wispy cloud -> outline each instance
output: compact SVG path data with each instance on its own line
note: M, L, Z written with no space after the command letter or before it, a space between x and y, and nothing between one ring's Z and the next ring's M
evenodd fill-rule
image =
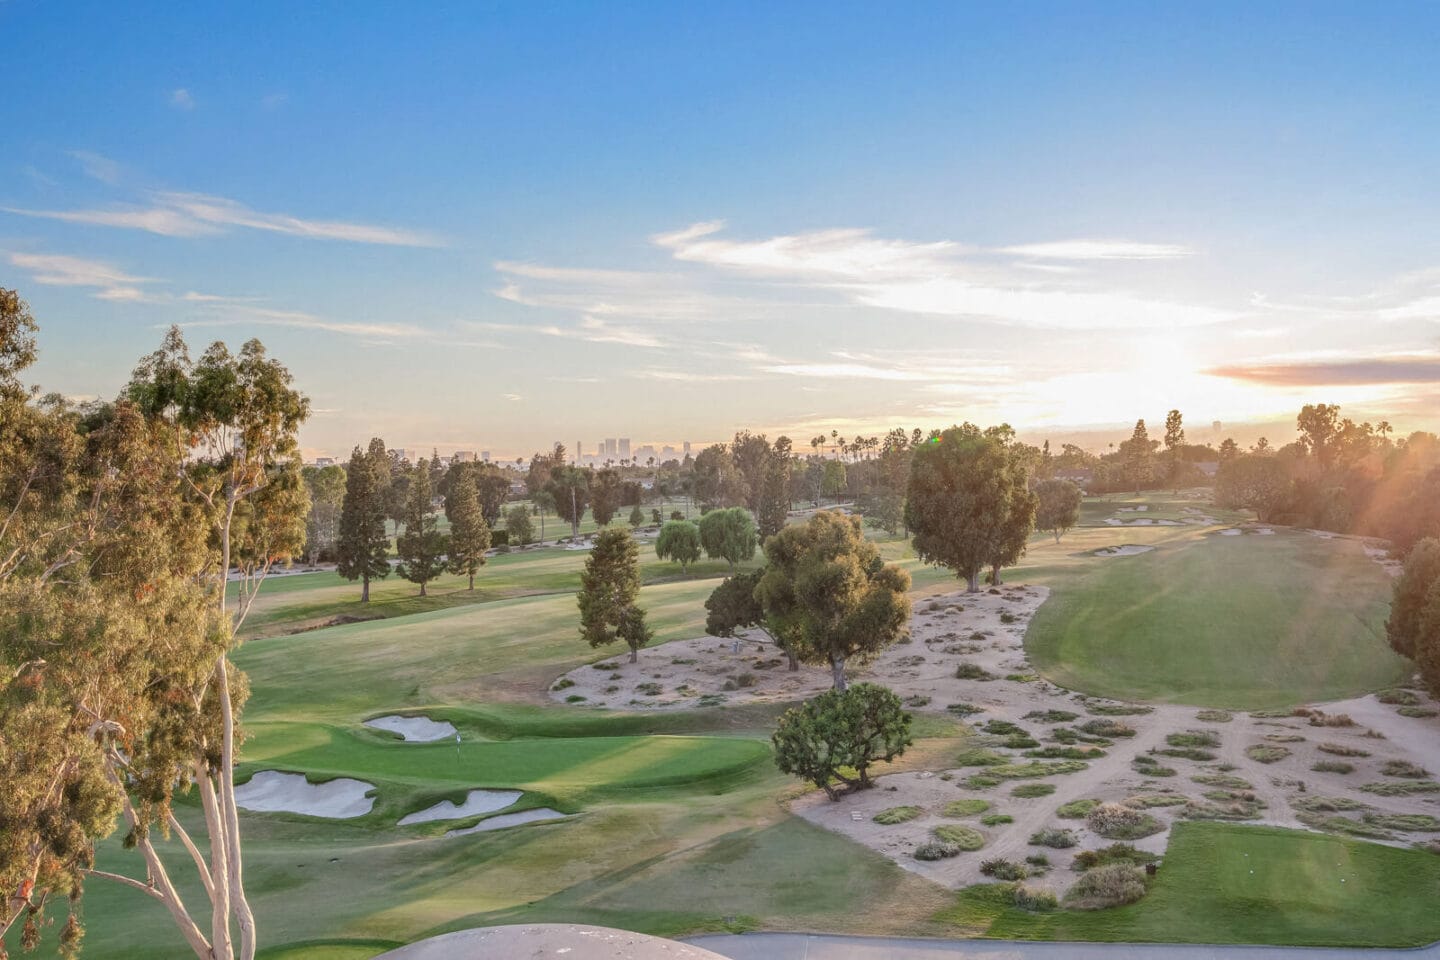
M66 255L14 252L7 256L11 265L29 272L34 283L53 286L96 288L95 298L113 301L142 301L151 296L140 287L156 282L154 278L135 276L108 262Z
M190 111L194 109L195 105L195 100L192 94L187 89L182 87L172 91L169 97L169 102L171 106L183 111Z
M1017 245L999 248L999 252L1028 258L1070 260L1158 260L1183 258L1193 256L1195 251L1182 245L1147 243L1116 239L1076 239Z
M72 158L79 162L85 175L93 179L109 185L115 185L120 181L122 174L121 165L116 161L95 152L83 150L76 150L69 153Z
M336 320L301 311L274 309L243 302L224 300L219 303L214 316L189 320L179 325L183 327L213 327L258 325L322 331L370 339L386 343L398 339L410 339L428 336L426 329L411 324L395 323L379 323Z
M655 244L670 251L677 260L782 276L834 278L856 280L872 277L905 276L941 269L966 248L952 242L919 243L875 238L869 230L848 228L827 230L748 241L735 241L715 237L725 226L724 221L711 221L651 237Z
M441 246L439 239L418 231L345 221L307 219L287 214L256 211L235 200L202 194L172 191L149 193L146 205L128 205L99 209L71 210L40 210L6 207L6 212L27 216L70 222L138 230L171 237L194 237L220 234L237 227L313 239L345 241L358 243L426 247Z
M466 327L477 330L544 336L598 343L612 343L643 347L659 348L666 346L665 342L650 334L634 328L613 325L596 317L583 317L578 326L561 326L553 324L524 324L470 321L465 323Z
M1238 364L1215 367L1204 372L1212 376L1272 386L1291 387L1440 383L1440 354L1412 354L1353 358L1311 362Z
M502 394L502 399L513 402L523 400L523 396L518 394L510 393Z

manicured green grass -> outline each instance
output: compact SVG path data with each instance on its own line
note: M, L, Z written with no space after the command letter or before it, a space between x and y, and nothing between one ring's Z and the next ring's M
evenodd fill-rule
M1065 911L1035 915L1015 909L997 886L978 886L961 892L957 905L939 917L970 931L995 938L1409 947L1440 940L1440 912L1434 908L1440 893L1440 857L1428 853L1278 828L1183 822L1176 824L1160 870L1147 897L1136 905L1092 912Z
M1255 708L1346 697L1391 685L1409 673L1409 666L1387 648L1383 627L1390 591L1390 580L1353 541L1319 539L1302 533L1279 531L1273 536L1176 536L1150 553L1098 561L1083 571L1055 580L1051 598L1034 616L1025 642L1033 662L1049 678L1066 687L1106 696L1236 708Z

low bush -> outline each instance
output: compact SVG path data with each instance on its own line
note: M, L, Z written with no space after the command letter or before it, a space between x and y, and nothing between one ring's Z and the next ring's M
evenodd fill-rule
M1153 707L1135 704L1128 704L1086 703L1086 708L1089 713L1100 716L1122 716L1145 715L1153 712Z
M963 767L992 766L1000 766L1009 763L1007 759L989 750L977 748L973 748L961 752L956 759L956 766Z
M1135 736L1136 732L1135 728L1123 722L1106 717L1102 717L1089 720L1078 726L1079 731L1095 736L1110 738L1127 738Z
M1198 711L1196 719L1203 722L1230 722L1233 718L1231 713L1225 710L1209 709Z
M756 682L756 678L754 674L749 672L743 672L735 675L731 678L737 688L746 688L753 687Z
M968 703L961 702L948 705L945 709L952 714L959 717L966 717L983 712L984 708Z
M1321 760L1312 765L1311 770L1317 772L1343 774L1349 774L1353 772L1355 768L1352 764L1341 761L1337 761Z
M1102 758L1106 755L1104 751L1095 747L1049 746L1038 749L1028 750L1023 755L1028 758L1053 759L1090 760Z
M1025 866L1003 859L992 859L982 862L980 869L982 874L1004 881L1017 881L1025 879L1030 875Z
M559 691L567 689L576 685L575 681L568 677L563 677L552 685L551 690L555 691Z
M1086 817L1087 826L1093 831L1106 839L1119 840L1135 840L1158 833L1164 829L1163 824L1154 816L1117 803L1102 803L1090 810Z
M1085 872L1066 895L1066 905L1074 909L1087 910L1104 909L1138 902L1147 894L1147 888L1144 871L1139 867L1122 863L1114 863L1096 867Z
M1188 730L1167 735L1166 741L1169 746L1179 748L1215 748L1220 746L1220 738L1218 734L1212 731L1202 730Z
M1434 816L1425 814L1384 814L1366 813L1363 818L1365 822L1385 829L1414 832L1440 832L1440 820Z
M1083 743L1098 746L1107 747L1113 745L1113 740L1084 733L1078 730L1066 727L1055 727L1050 732L1049 739L1062 744L1068 744Z
M1014 823L1014 817L1004 814L988 814L980 818L981 825L989 827Z
M1015 787L1011 792L1012 796L1018 798L1036 798L1050 795L1054 793L1056 788L1052 784L1042 783L1024 784Z
M1104 866L1116 864L1139 866L1158 861L1160 857L1155 854L1140 850L1128 843L1118 843L1090 851L1083 851L1075 855L1073 866L1078 871L1085 871Z
M987 775L977 774L969 777L961 781L961 785L970 789L983 789L996 786L1003 782L1000 778Z
M1319 710L1310 712L1309 722L1310 726L1329 727L1350 727L1355 725L1354 721L1348 714L1326 714Z
M1302 824L1318 830L1366 839L1393 839L1391 834L1377 826L1340 815L1304 812L1300 812L1295 816Z
M636 692L646 696L659 696L663 691L663 686L657 682L647 682L636 685L635 690Z
M1093 799L1077 799L1061 805L1056 811L1056 816L1065 819L1083 819L1094 809L1100 805L1100 801Z
M1043 846L1060 849L1075 847L1079 841L1071 830L1056 828L1046 828L1032 834L1028 841L1030 845Z
M923 812L921 807L910 805L889 808L881 811L872 818L873 822L883 825L897 825L918 818Z
M1025 715L1024 718L1048 724L1067 723L1078 718L1078 714L1066 711L1053 710L1033 711Z
M619 663L611 661L604 661L591 664L592 669L603 670L613 671L619 669Z
M1212 790L1205 793L1205 801L1188 801L1182 814L1186 819L1199 820L1238 821L1253 820L1258 818L1265 805L1254 793L1243 791Z
M1366 804L1346 797L1311 796L1293 798L1290 802L1292 806L1296 811L1318 813L1348 812L1369 809Z
M1087 768L1088 764L1081 761L1062 760L1048 763L1037 761L1030 761L1023 763L1007 763L990 767L986 772L991 776L1003 779L1032 779L1061 774L1071 774Z
M991 805L988 801L977 798L968 798L948 802L942 810L942 815L951 818L960 818L978 815L990 809Z
M983 681L991 681L996 679L995 675L987 671L978 665L967 661L959 664L956 669L955 674L956 679Z
M1186 797L1176 794L1160 793L1140 794L1128 797L1122 802L1127 806L1142 809L1157 807L1166 807L1182 805L1187 802Z
M1380 770L1383 775L1409 779L1423 779L1429 776L1429 771L1407 760L1393 759L1385 762Z
M1323 752L1338 756L1355 757L1370 757L1370 752L1357 747L1331 742L1325 742L1317 745L1317 749Z
M1051 864L1049 857L1043 853L1034 853L1026 856L1025 860L1028 865L1042 869L1048 869Z
M983 834L973 828L959 825L944 825L933 828L932 833L939 841L952 845L962 851L973 851L981 849L985 843L985 838Z
M913 853L915 859L923 861L934 861L957 856L961 851L955 845L938 841L930 841L917 846Z
M931 697L916 694L905 698L904 703L907 707L918 708L928 706L931 701Z
M1297 743L1306 741L1306 737L1296 734L1268 734L1264 736L1265 741L1276 743Z
M1410 718L1432 718L1440 715L1440 711L1434 708L1414 706L1402 706L1396 711L1398 715Z
M1416 794L1440 792L1440 784L1432 781L1409 780L1411 781L1395 781L1368 783L1359 787L1361 791L1381 796L1404 796Z
M999 617L999 622L1008 626L1017 622L1019 618L1014 614L1009 611L1002 611Z
M1259 763L1272 764L1288 758L1291 754L1290 750L1282 746L1267 744L1258 744L1247 747L1245 751L1247 757Z
M1135 771L1146 777L1172 777L1177 775L1177 771L1173 768L1162 766L1154 757L1147 754L1140 754L1132 759L1132 766Z
M1047 912L1056 909L1058 905L1058 898L1052 889L1041 887L1033 887L1020 883L1014 887L1013 899L1014 905L1020 909L1033 912Z
M1414 706L1420 702L1418 697L1413 691L1402 689L1392 689L1380 692L1376 695L1379 702L1394 705Z
M572 694L566 697L566 703L577 703L586 701L588 699L586 696L578 694Z
M1216 753L1196 748L1186 747L1184 748L1163 748L1152 750L1154 754L1170 757L1205 762L1216 759Z

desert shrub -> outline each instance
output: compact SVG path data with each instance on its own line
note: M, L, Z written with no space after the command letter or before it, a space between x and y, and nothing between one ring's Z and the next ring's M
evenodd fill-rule
M985 838L983 834L973 828L959 825L943 825L933 828L932 833L937 839L945 843L953 845L962 851L972 851L981 849L985 843Z
M1188 730L1183 732L1168 734L1165 740L1169 746L1179 748L1215 748L1220 746L1220 738L1218 734L1212 731L1202 730Z
M1032 748L1038 748L1040 743L1027 734L1022 733L1006 738L1001 745L1005 748L1019 750L1026 750Z
M1259 710L1250 712L1250 717L1259 719L1275 719L1286 718L1297 715L1296 711L1286 708L1279 709ZM1300 710L1298 715L1304 715L1306 711Z
M1007 824L1015 822L1013 816L1002 814L988 814L981 817L980 821L982 825L990 827Z
M663 686L657 682L646 682L637 685L635 688L636 692L646 696L659 696L663 691Z
M955 674L956 679L983 681L991 681L996 679L995 675L988 672L978 665L968 661L958 664Z
M1326 714L1321 711L1312 711L1308 722L1311 726L1328 727L1350 727L1356 724L1348 714Z
M923 861L937 861L942 859L956 856L961 852L959 848L952 844L938 841L930 841L917 846L913 853L915 859Z
M968 703L961 702L948 705L945 709L952 714L959 717L967 717L984 711L984 708Z
M1423 779L1429 776L1429 771L1407 760L1393 759L1385 762L1380 770L1383 775L1401 778L1414 779Z
M1404 796L1416 794L1440 792L1440 784L1433 781L1411 780L1368 783L1359 787L1361 791L1381 796Z
M980 728L986 733L1003 736L1017 734L1027 735L1027 731L1012 722L999 719L991 719Z
M1033 912L1046 912L1054 910L1058 905L1058 899L1053 890L1043 887L1032 887L1022 883L1017 883L1014 889L1013 898L1014 905L1020 909Z
M1414 706L1402 706L1396 711L1398 715L1410 718L1432 718L1440 715L1440 711L1434 708Z
M1331 761L1326 760L1319 761L1312 765L1311 770L1315 772L1319 772L1343 774L1348 774L1353 772L1355 768L1352 764L1341 761Z
M1056 788L1051 784L1041 783L1023 784L1016 787L1010 792L1012 796L1018 798L1036 798L1053 794Z
M1291 798L1291 807L1300 812L1330 813L1355 811L1368 809L1365 803L1344 797L1309 796Z
M1110 738L1128 738L1136 735L1135 728L1123 722L1106 717L1101 717L1086 721L1078 726L1079 731L1095 736Z
M1076 799L1061 805L1056 811L1056 816L1066 819L1083 819L1096 807L1100 805L1100 801L1093 799Z
M1160 821L1151 815L1117 803L1102 803L1090 810L1086 817L1087 826L1102 837L1115 840L1136 840L1159 832L1165 828Z
M1291 750L1281 746L1268 744L1258 744L1247 747L1245 751L1247 757L1257 762L1267 764L1278 762L1285 759L1291 755Z
M756 678L754 674L749 672L743 672L735 675L731 678L737 688L744 688L753 687L756 682Z
M1380 692L1377 697L1380 703L1395 705L1413 706L1419 704L1419 698L1413 691L1402 689L1392 689Z
M1303 824L1317 830L1368 839L1392 839L1391 834L1377 826L1343 816L1319 813L1299 812L1295 817Z
M1005 758L987 749L973 748L961 752L956 759L956 765L962 767L991 766L1000 766L1009 762Z
M1069 744L1082 743L1105 747L1113 745L1114 741L1104 737L1096 736L1068 727L1054 727L1050 732L1049 739L1062 744Z
M1263 739L1269 742L1278 743L1294 743L1305 742L1306 737L1296 734L1266 734Z
M1073 832L1067 829L1053 828L1046 828L1032 834L1028 841L1030 845L1043 846L1059 849L1070 848L1077 845L1078 840Z
M1117 843L1091 851L1082 851L1074 857L1074 869L1084 871L1108 865L1119 864L1138 866L1158 861L1160 857L1155 854L1140 850L1128 843Z
M990 808L991 804L985 800L977 798L968 798L948 802L942 810L942 815L951 818L962 818L983 813Z
M999 617L999 622L1008 626L1017 622L1019 618L1014 614L1009 611L1002 611Z
M1363 816L1364 822L1385 829L1414 832L1440 832L1440 819L1428 814L1382 814L1368 813Z
M586 701L588 699L586 696L578 694L572 694L566 697L566 703L577 703Z
M990 859L982 862L980 869L982 874L1004 881L1016 881L1025 879L1030 875L1025 866L1003 859Z
M1128 797L1122 802L1127 806L1143 809L1157 807L1165 807L1183 805L1187 799L1182 795L1163 793L1154 794L1141 794Z
M1038 749L1028 750L1023 755L1028 758L1084 760L1089 760L1102 758L1106 755L1104 751L1095 747L1049 746Z
M1048 763L1037 761L1030 761L1022 763L1007 763L990 767L986 772L991 776L1003 779L1032 779L1061 774L1071 774L1087 768L1088 764L1080 761L1063 760Z
M702 695L697 701L697 706L704 707L718 706L726 702L727 698L722 694L717 694L713 693Z
M618 662L608 661L603 661L591 664L592 669L613 671L619 669L619 665Z
M961 782L962 786L972 789L983 789L996 786L1003 782L1000 778L987 775L976 774L969 777Z
M1146 777L1171 777L1176 775L1177 771L1173 768L1162 766L1154 757L1147 754L1140 754L1132 759L1132 766L1135 771Z
M1209 751L1188 747L1183 748L1163 748L1152 750L1154 754L1170 757L1204 762L1216 759L1216 755Z
M1325 742L1318 745L1317 749L1323 752L1338 756L1357 757L1370 757L1370 752L1357 747L1331 742Z
M1066 711L1053 710L1033 711L1025 715L1023 719L1029 719L1048 724L1067 723L1078 718L1078 714Z
M563 677L551 686L552 691L559 691L567 689L576 685L574 680L568 677Z
M1025 860L1028 865L1043 869L1048 869L1051 864L1049 857L1043 853L1034 853L1026 856Z
M1139 867L1123 863L1113 863L1096 867L1085 872L1066 895L1066 905L1074 909L1089 910L1104 909L1134 903L1143 898L1147 891L1144 871Z
M931 701L931 697L917 694L905 698L904 702L905 706L913 708L921 708L929 705Z
M1125 716L1142 715L1152 713L1154 708L1149 706L1134 704L1125 704L1087 703L1086 708L1091 714L1101 716Z
M1181 815L1188 819L1199 820L1238 821L1257 819L1265 805L1252 792L1242 791L1211 790L1205 793L1206 801L1188 801Z
M1228 711L1215 709L1207 709L1197 712L1196 719L1203 722L1230 722L1233 718L1232 714Z
M910 805L887 808L879 812L872 818L873 822L883 825L897 825L918 818L923 812L921 807Z

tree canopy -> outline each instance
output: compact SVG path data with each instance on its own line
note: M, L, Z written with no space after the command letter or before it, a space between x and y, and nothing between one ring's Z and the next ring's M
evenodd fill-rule
M382 439L373 437L366 452L354 447L346 472L346 488L342 503L339 534L337 542L337 573L348 580L360 579L362 583L361 602L368 602L370 581L387 577L392 570L388 562L389 538L386 528L391 470L391 464Z
M725 559L733 571L734 564L752 559L758 547L758 537L756 527L748 511L743 506L711 510L702 516L699 523L699 533L702 546L710 559Z
M1034 490L1037 497L1035 523L1036 529L1053 532L1057 544L1062 536L1078 523L1082 492L1072 481L1061 479L1049 479L1036 484Z
M429 462L422 458L411 472L407 501L404 532L396 539L397 555L401 561L395 570L399 576L420 586L420 596L427 596L427 584L442 574L446 566L445 558L449 545L447 536L438 530L438 523L433 511L433 492Z
M835 780L857 790L873 786L869 772L874 763L894 761L912 743L910 714L905 712L898 697L885 687L860 682L847 690L829 690L783 713L772 737L777 767L783 772L795 775L823 789L833 802L841 799Z
M771 624L757 595L757 589L764 573L762 569L732 575L724 580L711 594L704 604L707 612L706 633L718 637L733 637L740 629L758 629L787 654L790 671L798 670L799 664L794 637L789 637L775 625Z
M630 649L630 662L637 662L639 649L648 644L652 637L644 610L639 606L640 578L637 545L626 528L602 530L597 536L581 576L581 589L577 597L581 614L580 636L592 647L601 647L617 641L624 641Z
M670 560L681 564L683 573L688 573L688 566L700 559L702 549L700 531L696 524L687 520L669 520L662 525L655 546L657 556L663 560Z
M468 589L473 591L475 574L487 563L486 553L491 545L491 532L482 512L476 478L471 474L463 474L452 487L446 499L447 512L450 516L451 524L448 548L448 568L452 574L468 577Z

